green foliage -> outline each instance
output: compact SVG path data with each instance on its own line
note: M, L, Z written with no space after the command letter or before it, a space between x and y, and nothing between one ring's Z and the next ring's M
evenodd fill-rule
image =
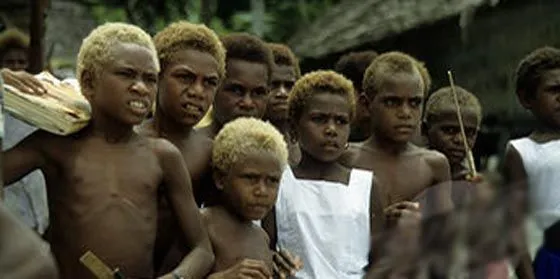
M184 19L194 22L202 22L201 12L202 8L202 0L182 0L162 1L140 0L74 0L88 6L95 19L100 23L111 21L127 21L138 25L151 33L155 33L171 22ZM281 42L286 41L301 26L309 24L315 19L341 0L264 0L265 12L261 21L264 26L259 26L263 33L263 38L268 41ZM228 3L228 7L233 5L234 12L224 19L213 15L208 25L219 34L224 34L232 32L245 32L254 33L253 19L255 15L250 8L250 0ZM215 0L205 0L210 1L211 13L215 15L216 9L221 1Z

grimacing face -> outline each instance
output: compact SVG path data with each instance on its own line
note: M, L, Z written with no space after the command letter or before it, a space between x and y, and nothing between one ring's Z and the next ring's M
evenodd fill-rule
M201 120L208 110L213 100L219 85L220 80L218 72L218 62L211 54L193 49L184 49L174 53L167 61L165 66L160 75L158 94L158 106L169 119L177 122L183 125L191 127L195 125Z

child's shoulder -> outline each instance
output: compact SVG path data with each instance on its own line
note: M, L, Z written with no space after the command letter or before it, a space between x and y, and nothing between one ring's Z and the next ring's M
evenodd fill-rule
M429 149L411 144L410 151L409 149L409 154L420 157L429 165L434 168L449 166L448 160L444 154L438 151Z

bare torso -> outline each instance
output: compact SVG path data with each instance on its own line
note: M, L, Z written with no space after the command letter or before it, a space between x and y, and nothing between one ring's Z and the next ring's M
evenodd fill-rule
M205 221L215 254L215 264L212 272L219 272L227 269L246 258L251 259L264 261L272 271L272 253L269 247L269 242L268 237L262 228L252 223L243 223L233 218L231 214L225 211L225 209L219 206L206 208L201 211L203 218Z
M445 158L442 154L412 145L400 154L394 155L367 145L363 143L351 145L348 151L343 157L342 163L353 167L372 170L377 178L379 184L383 186L382 192L385 200L384 204L388 205L404 201L413 201L426 190L431 187L443 182L440 173L447 172L447 178L449 175L449 167Z
M43 151L47 161L43 170L46 180L51 220L48 236L54 254L59 264L62 278L93 278L92 274L82 266L79 259L88 249L113 268L118 268L129 278L152 278L152 256L157 224L157 193L162 181L162 171L159 158L155 149L156 141L136 136L124 143L109 144L103 138L86 135L77 135L70 137L58 137L44 133L43 140Z
M187 138L175 138L164 135L157 131L152 121L147 121L135 128L140 135L154 138L164 137L176 146L182 154L192 179L193 191L197 204L200 206L209 192L204 188L212 182L211 171L211 158L212 140L198 132L193 130ZM169 202L164 195L160 195L158 210L158 224L156 241L154 253L154 263L157 274L162 275L168 273L179 264L188 251L180 248L185 246L180 238L180 228L173 214Z

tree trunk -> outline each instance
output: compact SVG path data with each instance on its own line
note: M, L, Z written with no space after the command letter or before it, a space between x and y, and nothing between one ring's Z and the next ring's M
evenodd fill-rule
M43 52L44 48L45 19L45 10L48 4L48 0L30 0L31 6L31 17L29 29L30 33L30 44L28 53L29 61L29 67L28 69L30 73L36 74L42 71L44 67L44 56Z

